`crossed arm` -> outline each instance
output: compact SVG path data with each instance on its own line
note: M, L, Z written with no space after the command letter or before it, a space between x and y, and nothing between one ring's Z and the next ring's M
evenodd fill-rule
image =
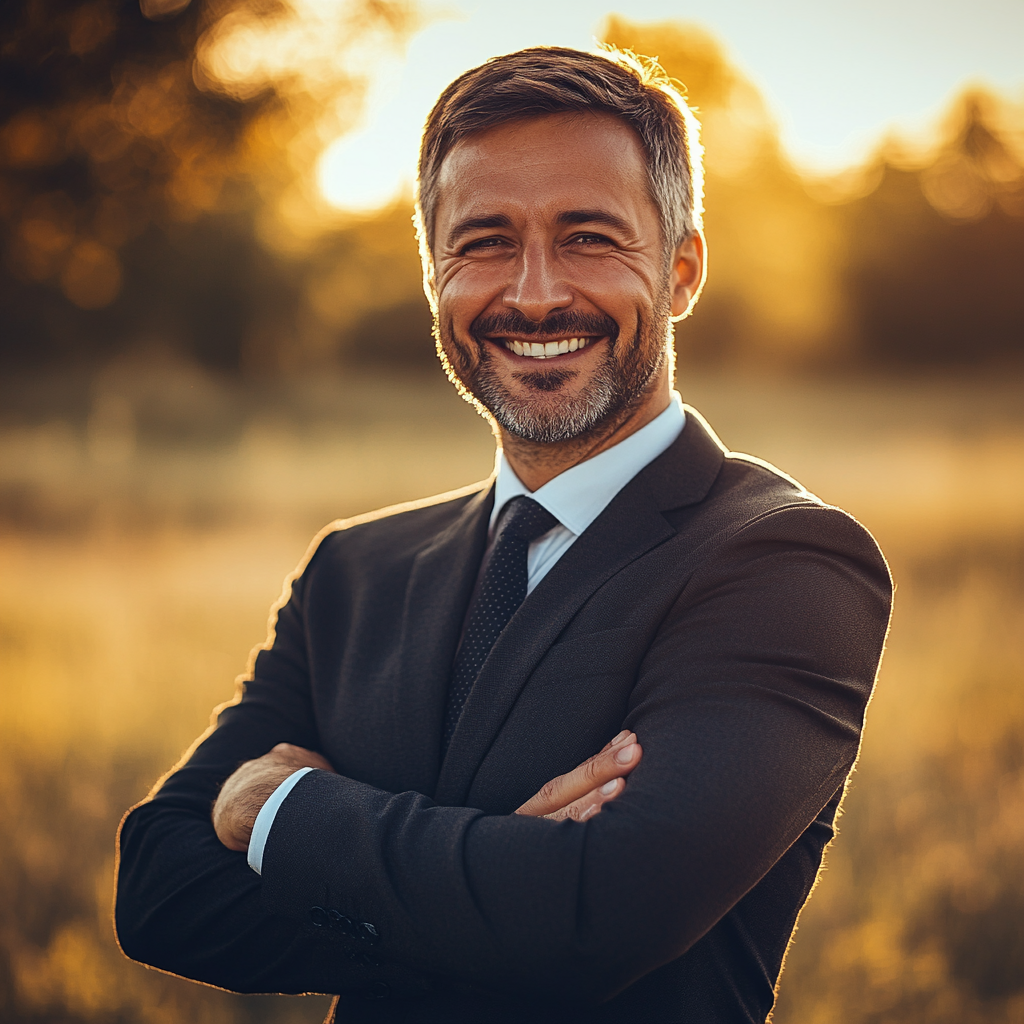
M600 811L603 804L614 799L624 790L626 776L641 763L642 751L635 734L629 730L623 730L599 752L572 771L552 780L514 813L526 816L543 817L558 821L569 819L584 821ZM336 774L332 766L318 752L287 743L279 743L267 754L243 764L227 779L218 796L212 812L213 823L218 838L229 850L243 852L247 851L257 815L276 788L297 770L308 767Z

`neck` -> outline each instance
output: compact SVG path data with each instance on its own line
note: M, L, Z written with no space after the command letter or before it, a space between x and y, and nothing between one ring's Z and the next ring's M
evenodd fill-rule
M652 386L646 390L637 402L604 420L585 434L565 441L546 443L531 442L500 428L500 442L506 459L520 480L532 493L565 471L609 449L651 422L667 408L671 401L669 375L666 367L655 379Z

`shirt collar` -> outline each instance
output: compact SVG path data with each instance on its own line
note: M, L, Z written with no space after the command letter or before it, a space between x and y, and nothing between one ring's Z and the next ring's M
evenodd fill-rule
M577 536L583 533L627 483L677 439L685 424L685 414L680 393L673 391L669 407L652 421L620 442L596 456L572 467L531 493L519 479L499 448L496 464L495 499L489 526L492 531L502 510L509 500L527 494L558 519L561 525Z

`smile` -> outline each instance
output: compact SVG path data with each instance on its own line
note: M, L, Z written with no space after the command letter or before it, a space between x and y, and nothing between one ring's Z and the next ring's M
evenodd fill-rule
M577 351L583 349L594 339L585 337L573 337L543 343L526 341L521 341L517 339L501 339L500 343L508 350L517 355L537 359L547 359Z

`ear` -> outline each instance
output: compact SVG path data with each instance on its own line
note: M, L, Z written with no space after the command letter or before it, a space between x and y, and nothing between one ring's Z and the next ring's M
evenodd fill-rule
M670 282L672 321L682 320L692 310L703 287L706 274L705 241L702 232L696 231L685 241L678 246L673 255Z

